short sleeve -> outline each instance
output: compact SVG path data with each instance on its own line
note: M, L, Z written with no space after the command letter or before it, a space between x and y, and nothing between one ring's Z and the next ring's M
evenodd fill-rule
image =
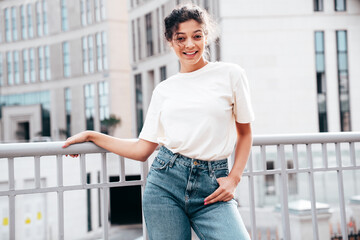
M139 135L139 139L140 138L151 142L158 143L158 139L160 128L160 118L161 102L162 104L161 98L156 88L153 92L149 107L148 109L143 127Z
M235 116L235 120L239 123L248 123L253 121L255 117L254 116L252 105L251 103L250 92L248 81L246 74L244 70L238 66L236 66L236 70L232 72L233 88L233 102L234 100L233 111Z

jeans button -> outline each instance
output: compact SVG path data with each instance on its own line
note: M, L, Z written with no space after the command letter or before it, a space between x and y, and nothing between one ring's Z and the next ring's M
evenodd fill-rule
M195 166L199 164L198 163L197 161L194 161L194 164Z

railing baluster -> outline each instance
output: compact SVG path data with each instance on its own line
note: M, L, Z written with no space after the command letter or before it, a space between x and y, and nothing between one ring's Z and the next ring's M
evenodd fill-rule
M141 179L143 182L142 186L141 187L141 192L142 196L143 196L145 189L145 185L147 178L148 170L149 172L148 160L142 163L141 174ZM143 240L148 240L148 236L143 211L142 212L142 221L143 227Z
M290 240L291 239L290 228L289 218L288 199L288 182L287 167L284 150L284 145L280 144L278 145L277 146L277 154L279 159L280 157L281 170L281 174L280 188L281 186L280 194L282 222L283 231L284 237L284 239Z
M325 167L327 170L328 166L328 159L327 148L327 144L325 143L320 144L322 145L322 157L324 169Z
M40 156L36 156L34 157L35 167L35 188L38 188L36 189L40 188Z
M296 144L292 144L293 152L293 157L294 169L298 170L299 169L298 156L298 150L297 146L299 145Z
M57 187L59 188L57 192L58 202L58 239L63 240L64 238L64 201L63 190L60 188L63 187L63 166L62 155L58 155L56 156L57 162Z
M109 215L108 208L109 201L108 197L109 193L109 188L108 186L104 186L103 188L102 186L102 210L101 212L103 220L103 238L104 240L108 240L109 238L109 230L108 213ZM101 167L102 173L102 183L108 183L107 168L107 164L106 153L102 153L101 156L102 163Z
M318 225L317 217L316 200L315 192L314 175L314 168L313 161L311 144L306 144L307 159L309 164L309 170L308 174L310 195L311 205L311 209L313 228L313 238L314 240L318 240L319 238Z
M80 175L81 181L80 181L83 186L85 186L87 184L87 180L86 167L85 154L80 154Z
M344 195L344 186L343 182L342 165L341 152L340 143L335 143L336 158L337 166L339 169L337 170L338 184L338 188L340 209L341 227L342 234L343 240L348 240L348 236L346 218L345 202Z
M349 145L351 165L354 166L356 166L355 149L355 144L354 142L350 142Z
M350 152L351 165L354 167L356 167L355 149L355 144L354 142L350 142L349 144ZM353 174L354 190L355 195L358 195L358 189L356 173L354 170L352 173Z
M119 168L120 173L118 174L120 174L119 178L120 182L124 182L126 180L125 173L125 161L123 156L119 156L119 161L120 165L119 163L120 169Z
M9 189L10 193L9 198L9 235L10 239L15 239L15 197L14 193L10 192L15 190L15 186L14 169L14 158L8 158L8 169L9 185Z
M251 153L249 158L248 165L248 170L249 174L250 174L248 178L249 184L249 199L250 211L251 231L251 235L252 239L257 239L256 223L255 206L254 180L253 171L253 160L252 153Z
M263 165L263 171L266 171L267 169L266 153L266 147L265 145L261 145L260 147L261 151L261 161Z

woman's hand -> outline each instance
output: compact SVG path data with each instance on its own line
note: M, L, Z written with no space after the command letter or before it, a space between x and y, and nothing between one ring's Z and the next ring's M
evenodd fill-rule
M220 201L225 201L223 202L229 201L234 198L234 194L237 186L239 182L237 179L229 175L230 176L225 177L217 178L219 185L218 189L212 193L212 194L205 198L204 203L206 205L214 203Z
M65 142L63 146L63 148L69 147L68 146L76 143L80 143L89 141L89 131L84 131L82 132L81 132L68 138Z
M89 131L84 131L72 136L67 139L62 147L63 148L65 148L71 145L76 143L80 143L89 141ZM78 154L70 154L71 157L77 157L80 155Z

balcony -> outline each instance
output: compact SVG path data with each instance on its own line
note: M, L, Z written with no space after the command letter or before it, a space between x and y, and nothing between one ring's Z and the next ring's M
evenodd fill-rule
M360 177L360 132L347 133L329 133L255 136L251 155L236 195L241 213L252 239L336 239L336 235L349 240L360 228L360 191L358 181ZM139 186L143 191L151 158L145 163L140 163L111 154L91 143L73 145L66 149L61 148L63 142L0 144L0 206L1 211L0 239L23 239L24 233L28 240L32 235L39 239L89 239L94 231L101 232L102 239L110 239L110 228L109 215L111 211L110 190L114 188L133 186ZM125 176L139 172L140 180L127 180ZM81 153L79 158L71 158L64 155ZM97 181L91 180L89 173L97 173ZM109 176L117 176L117 182L109 181ZM146 236L146 228L143 224L143 236ZM92 207L85 208L86 203Z

